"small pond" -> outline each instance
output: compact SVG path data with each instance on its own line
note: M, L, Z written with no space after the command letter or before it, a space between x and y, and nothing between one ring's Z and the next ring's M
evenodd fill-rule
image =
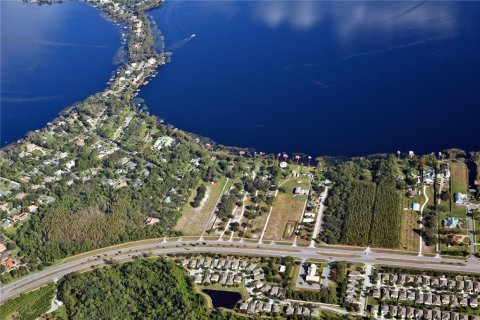
M233 292L217 290L216 290L205 289L201 291L206 294L211 298L214 309L215 308L223 307L224 308L233 309L238 301L242 298L240 294L237 292Z

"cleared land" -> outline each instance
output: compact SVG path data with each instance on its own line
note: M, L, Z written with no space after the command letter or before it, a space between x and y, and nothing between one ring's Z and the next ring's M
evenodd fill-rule
M215 183L207 185L206 197L208 197L200 208L193 208L190 203L194 196L189 200L182 210L182 217L177 221L176 230L181 231L184 235L189 236L201 235L202 234L207 223L213 213L218 200L224 191L228 189L226 185L227 183L227 178L223 177Z
M456 192L461 192L465 194L468 190L468 169L465 163L460 163L454 162L450 164L451 176L451 187L452 195Z
M293 192L295 187L300 187L308 190L310 186L308 177L302 176L289 180L282 187L286 188L286 193L279 192L274 202L273 209L268 224L264 237L265 240L294 240L294 232L302 216L307 199L307 195L295 195Z

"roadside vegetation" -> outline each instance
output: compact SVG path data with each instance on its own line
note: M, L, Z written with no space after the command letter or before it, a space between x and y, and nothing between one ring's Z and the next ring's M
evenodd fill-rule
M37 319L46 313L50 309L52 300L55 294L55 284L50 284L50 285L34 291L20 295L21 296L9 300L0 306L0 320L20 319L23 320L33 320Z
M205 298L200 294L195 293L191 279L178 267L173 262L161 258L157 259L141 259L121 265L117 265L81 274L71 274L62 279L58 286L58 296L64 302L68 319L190 319L212 319L216 320L227 319L243 319L233 314L225 311L208 311Z
M320 236L321 241L331 244L344 244L365 246L369 244L392 248L398 247L400 243L401 207L401 199L402 181L398 181L399 169L395 158L391 156L365 158L348 161L327 169L325 176L335 183L326 203L327 207L324 218L324 229Z

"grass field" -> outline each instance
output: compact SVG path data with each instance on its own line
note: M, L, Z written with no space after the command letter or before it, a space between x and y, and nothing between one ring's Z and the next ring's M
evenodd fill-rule
M455 192L467 193L468 189L468 169L465 163L461 163L453 162L450 164L451 176L451 189L452 197Z
M227 178L223 177L215 183L208 185L206 196L209 195L202 207L198 208L193 208L190 204L191 198L182 210L182 217L177 221L176 230L181 231L184 235L189 236L200 235L202 234L207 223L214 212L218 199L221 197L222 193L226 191L230 182Z
M285 240L287 239L292 240L294 236L291 228L295 228L297 223L300 222L307 198L304 194L303 196L294 195L293 191L295 187L300 187L303 189L309 189L310 186L308 177L300 176L299 178L295 178L286 182L282 185L286 190L285 194L279 192L274 202L273 208L265 234L264 239L269 240ZM289 227L287 231L287 226Z

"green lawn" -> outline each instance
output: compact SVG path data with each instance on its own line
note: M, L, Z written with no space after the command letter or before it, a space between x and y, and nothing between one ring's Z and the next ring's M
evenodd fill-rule
M286 231L287 223L293 224L300 222L307 197L304 195L300 196L298 195L294 195L293 191L295 187L300 187L303 189L310 189L309 178L301 175L300 177L290 179L281 186L286 189L286 193L279 192L274 202L272 211L265 234L265 239L274 240L292 240L292 237L286 237Z
M465 163L461 163L453 162L450 164L451 176L451 191L452 197L455 192L467 193L468 189L468 169Z

